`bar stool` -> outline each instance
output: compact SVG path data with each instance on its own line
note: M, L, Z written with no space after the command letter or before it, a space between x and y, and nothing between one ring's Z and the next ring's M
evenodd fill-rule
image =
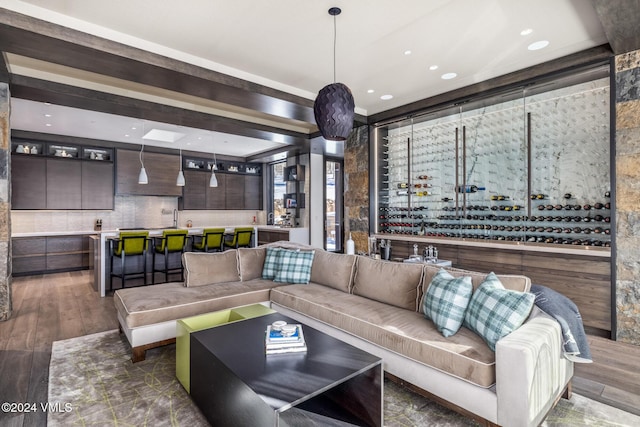
M193 250L203 252L219 252L223 251L223 247L225 228L204 228L202 236L195 235L193 243Z
M224 243L224 247L228 248L251 247L254 228L252 227L239 227L234 229L234 232L231 240L225 239Z
M110 270L109 291L113 291L113 277L118 277L121 279L122 287L124 290L127 278L143 278L143 282L146 286L147 267L146 254L148 248L149 236L148 231L136 231L124 232L119 233L118 239L109 239L110 255ZM126 264L125 259L133 257L139 257L142 256L143 271L126 272ZM114 258L120 258L120 273L114 272Z
M169 273L175 273L179 271L181 275L181 280L184 280L184 268L180 257L180 262L179 267L169 268L169 255L175 253L184 254L188 236L188 230L164 230L162 236L163 237L153 237L153 243L152 284L155 284L155 272L163 272L165 275L165 282L167 282ZM159 268L156 267L156 255L164 255L164 266Z

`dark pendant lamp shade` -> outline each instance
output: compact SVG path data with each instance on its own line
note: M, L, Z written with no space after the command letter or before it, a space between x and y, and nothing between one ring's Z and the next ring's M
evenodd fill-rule
M326 140L337 141L341 141L346 140L353 128L355 102L350 89L345 85L341 83L333 83L326 86L320 90L314 104L314 113L316 122L322 135Z

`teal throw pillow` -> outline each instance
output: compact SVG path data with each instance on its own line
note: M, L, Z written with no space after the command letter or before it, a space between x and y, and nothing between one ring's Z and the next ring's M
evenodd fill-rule
M283 249L280 254L280 260L279 268L274 279L275 282L297 284L308 284L310 279L313 260L315 251L289 250Z
M489 347L494 351L496 342L521 326L530 314L535 300L535 294L510 290L506 290L496 275L492 272L485 279L474 293L471 300L465 316L464 325L482 337Z
M283 250L282 248L276 248L268 247L266 251L265 259L262 272L262 278L265 279L273 280L276 276L280 263L280 255Z
M455 277L442 268L433 278L423 299L423 309L425 317L433 321L437 329L445 337L453 336L459 329L462 325L464 320L466 311L473 293L473 288L471 276Z

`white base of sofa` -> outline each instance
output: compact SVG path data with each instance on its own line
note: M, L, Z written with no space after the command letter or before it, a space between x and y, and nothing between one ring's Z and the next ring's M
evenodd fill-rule
M483 388L452 376L384 348L358 337L283 306L272 302L272 308L281 313L302 322L327 334L348 343L377 356L384 360L384 371L389 373L462 408L484 419L497 424L497 395L492 389Z
M118 319L121 329L126 336L132 348L132 359L135 363L144 359L144 352L148 349L167 344L175 340L177 333L176 324L177 320L173 320L134 328L127 327L126 322L118 311ZM271 303L267 300L259 303L269 308Z

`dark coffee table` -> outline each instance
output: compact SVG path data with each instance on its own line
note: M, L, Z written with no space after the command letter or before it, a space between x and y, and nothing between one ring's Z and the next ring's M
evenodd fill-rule
M381 359L303 324L303 330L308 349L306 353L265 355L264 342L266 326L277 320L283 320L289 323L300 323L279 313L275 313L197 332L191 334L190 372L191 396L212 426L248 426L252 427L275 426L329 426L333 425L382 426L383 386L383 371Z

